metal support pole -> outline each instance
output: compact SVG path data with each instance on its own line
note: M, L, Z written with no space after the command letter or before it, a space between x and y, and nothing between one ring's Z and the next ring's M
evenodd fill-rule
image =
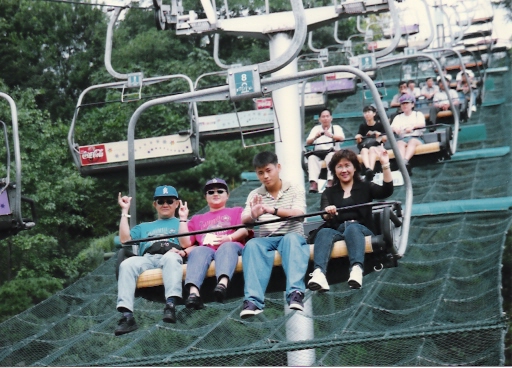
M312 296L308 295L310 297L304 299L304 310L301 312L297 312L286 321L286 337L288 342L310 340L314 339L314 326L312 317L313 315ZM288 366L314 366L316 359L315 349L306 349L297 351L287 352L287 356ZM293 312L286 303L285 306L285 315L288 315ZM286 301L286 292L284 292L284 298ZM307 293L311 293L309 290Z
M281 166L281 178L291 182L304 188L304 174L301 163L302 147L302 143L301 130L299 129L300 115L300 106L298 86L297 83L274 91L272 94L276 117L275 123L275 139L276 137L275 152L279 159ZM289 35L285 33L277 33L270 41L270 59L273 60L280 56L284 50L288 50L291 43L291 39ZM272 74L273 77L289 75L296 75L298 71L297 62L295 58L290 64ZM277 120L279 124L280 131L277 130Z

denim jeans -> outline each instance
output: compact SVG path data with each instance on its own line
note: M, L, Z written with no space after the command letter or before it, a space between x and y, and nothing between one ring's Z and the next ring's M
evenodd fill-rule
M305 238L299 234L295 233L289 233L283 236L256 238L251 239L244 248L242 257L244 277L244 299L252 302L260 309L264 309L264 296L271 274L276 250L280 253L282 260L282 266L286 276L286 296L288 303L292 292L297 291L304 293L305 289L304 277L307 270L309 260L310 250Z
M364 268L365 244L365 236L374 235L368 228L361 224L353 222L344 222L336 230L329 228L324 228L319 231L314 241L314 269L318 268L325 274L327 271L327 265L332 252L334 243L344 239L346 244L349 258L350 270L355 263L359 263Z
M118 290L117 309L125 308L133 312L134 308L134 297L137 280L140 274L147 270L157 268L162 268L164 288L165 288L165 297L182 297L182 276L183 272L182 267L182 257L176 253L169 251L163 255L159 254L152 255L147 253L143 256L134 256L127 259L122 262L119 267Z
M191 251L189 257L187 264L187 273L185 283L185 285L193 284L199 289L203 282L211 262L215 259L215 267L217 280L219 280L221 276L227 276L231 280L238 261L238 256L242 254L243 247L238 242L225 242L216 251L209 247L205 246L199 246Z

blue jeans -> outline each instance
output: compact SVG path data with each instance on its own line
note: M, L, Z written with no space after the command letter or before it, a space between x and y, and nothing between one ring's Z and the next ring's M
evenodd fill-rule
M211 262L215 259L215 266L217 281L223 276L227 276L231 280L238 261L238 256L242 254L243 247L239 243L233 242L225 242L216 251L209 247L205 246L199 246L191 251L189 257L187 264L187 274L186 276L185 285L193 284L195 286L199 289L203 282Z
M305 289L304 277L307 270L309 260L310 250L305 238L299 234L295 233L289 233L283 236L256 238L251 239L244 248L242 257L244 277L244 299L252 302L260 309L264 309L264 296L271 274L276 250L280 253L282 260L282 266L286 276L286 296L288 303L292 292L297 291L304 293Z
M182 257L176 253L169 251L163 255L159 254L152 255L147 253L143 256L134 256L127 259L122 262L119 267L118 290L117 309L125 308L133 312L134 308L134 298L137 280L140 274L147 270L157 268L162 268L164 288L165 288L165 297L182 297L182 276L183 272L182 265Z
M358 223L344 222L336 230L329 228L324 228L319 231L314 241L314 269L318 268L325 274L327 271L327 265L332 252L334 243L344 239L346 244L349 258L350 268L351 269L353 265L359 263L363 269L364 265L365 247L365 236L373 236L374 234L368 228L363 225Z

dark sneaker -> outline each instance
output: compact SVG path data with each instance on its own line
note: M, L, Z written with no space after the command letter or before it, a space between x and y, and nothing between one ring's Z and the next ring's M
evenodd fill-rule
M243 305L242 312L241 310L240 317L243 319L245 319L253 316L263 312L263 310L258 308L255 304L250 301L246 300L244 300Z
M138 325L137 325L134 317L126 317L124 316L119 320L117 328L115 330L115 335L117 336L125 334L133 331L137 329L138 329Z
M411 175L412 177L412 168L410 164L411 163L407 163L405 166L410 177Z
M217 302L222 303L223 303L226 295L227 289L227 288L224 284L218 283L214 290L214 294Z
M166 303L163 313L163 321L167 323L176 323L176 312L175 305L172 303Z
M186 308L192 309L192 308L196 310L203 309L204 307L204 305L200 296L199 296L194 293L191 293L185 302Z
M318 193L318 186L317 182L313 181L311 181L310 184L309 193Z
M295 291L291 293L289 305L290 309L299 310L299 311L303 311L304 307L303 300L304 295L299 291Z

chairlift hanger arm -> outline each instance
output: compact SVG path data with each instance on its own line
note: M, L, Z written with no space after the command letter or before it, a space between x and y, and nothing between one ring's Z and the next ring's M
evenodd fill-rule
M197 15L192 11L187 15L183 15L183 10L175 3L171 5L160 5L156 4L155 9L158 19L165 21L165 27L159 29L175 28L178 35L200 34L219 31L223 33L239 36L260 37L266 34L291 31L295 29L294 15L292 11L254 15L247 17L241 17L221 19L216 19L216 24L211 24L209 19L197 19ZM349 2L353 9L348 8L349 4L343 3L338 5L309 8L305 10L305 16L308 29L317 28L330 23L334 20L353 16L358 14L379 13L389 11L389 2L395 0L362 0Z
M128 7L126 6L124 7L115 7L114 12L111 17L108 25L107 30L105 49L105 54L104 58L105 66L110 75L117 79L128 79L128 75L116 72L113 68L111 62L112 49L113 29L121 11Z
M17 108L15 103L13 99L8 95L0 91L0 97L4 98L9 103L11 111L13 144L14 148L15 164L16 173L15 180L16 187L15 188L15 202L13 208L13 213L17 220L19 224L23 224L23 220L21 212L21 157L19 140Z
M203 234L221 231L252 227L275 223L279 222L303 220L305 218L327 214L327 211L317 211L312 213L286 217L282 217L275 219L264 221L259 221L249 224L243 224L217 228L200 230L177 234L173 234L161 235L138 239L132 239L121 244L124 246L129 246L143 242L159 240L163 240L180 237ZM399 207L401 202L397 201L390 201L388 202L371 202L349 206L341 207L335 209L339 212L365 207L374 207L378 206L383 207L392 206L395 208Z

